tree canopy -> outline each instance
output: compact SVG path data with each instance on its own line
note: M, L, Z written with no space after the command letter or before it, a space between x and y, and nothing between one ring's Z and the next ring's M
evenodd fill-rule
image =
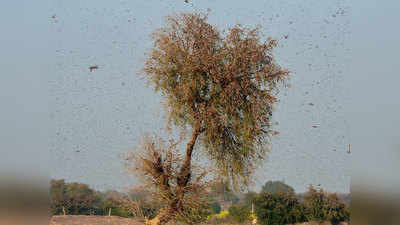
M160 91L165 98L170 122L180 127L191 127L199 138L199 144L219 169L215 170L225 177L229 177L237 184L241 183L247 184L249 176L259 161L264 158L268 143L267 138L274 134L270 129L273 106L278 100L276 96L279 84L287 79L289 72L281 67L275 62L272 51L278 42L271 39L261 40L259 27L253 29L239 25L234 26L226 32L221 32L214 26L207 22L207 15L197 14L181 14L168 17L166 26L153 34L154 46L144 67L144 71L148 80L154 87L156 91Z
M261 192L266 193L271 193L288 192L293 193L295 192L293 188L290 186L281 181L267 181L262 187Z
M303 213L304 209L294 194L289 192L267 193L264 192L259 194L255 199L255 213L257 216L258 223L264 225L278 225L293 224L307 221L307 219Z
M204 205L200 200L206 183L200 182L205 176L205 171L196 175L192 161L193 150L197 149L204 153L213 165L213 173L227 181L235 188L248 186L253 171L268 150L268 138L274 134L271 128L273 106L278 100L276 96L280 85L287 79L289 72L281 67L275 62L272 51L278 42L271 39L262 40L260 36L260 27L250 28L237 25L223 32L207 22L207 15L183 13L167 17L167 25L153 33L154 45L149 54L143 70L149 83L164 96L169 125L173 124L184 133L188 128L193 131L187 143L185 153L182 157L176 149L178 144L165 145L163 140L148 137L140 147L145 153L137 158L137 170L145 181L156 189L159 196L166 204L157 217L146 223L153 224L165 224L173 218L188 218L194 215L206 215L196 211L195 206ZM191 212L190 216L185 212Z

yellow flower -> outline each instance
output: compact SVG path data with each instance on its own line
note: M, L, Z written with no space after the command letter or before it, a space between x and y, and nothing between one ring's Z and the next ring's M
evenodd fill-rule
M250 218L255 219L257 219L256 215L253 213L251 213L250 216Z
M225 210L226 211L221 211L220 213L215 215L217 218L225 218L228 214L229 216L229 212Z

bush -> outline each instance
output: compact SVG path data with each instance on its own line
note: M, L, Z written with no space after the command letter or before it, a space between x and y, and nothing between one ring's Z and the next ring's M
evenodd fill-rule
M308 192L307 192L303 203L305 210L306 217L310 220L314 220L319 222L328 221L335 225L343 221L349 221L350 213L348 207L344 203L340 201L336 194L329 194L322 189L318 190L314 189L313 186L310 186Z
M298 223L307 221L303 211L303 209L297 198L292 193L286 192L281 192L272 194L264 193L259 194L255 199L255 213L257 217L258 223L264 225L281 225Z
M250 216L250 210L248 207L241 205L234 205L229 208L229 215L231 219L235 222L242 223L249 220Z

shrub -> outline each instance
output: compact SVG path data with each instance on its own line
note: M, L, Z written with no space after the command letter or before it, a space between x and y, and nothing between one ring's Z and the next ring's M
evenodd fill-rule
M317 190L312 186L310 186L308 192L307 192L303 203L305 210L305 214L308 220L314 220L319 222L328 221L335 225L343 221L349 221L350 213L348 208L345 203L341 202L335 193L329 195L322 189Z
M279 225L292 224L306 221L303 209L297 198L291 193L285 192L281 192L272 194L264 193L259 194L255 199L255 213L257 217L258 223L264 225Z
M229 208L229 215L234 222L242 223L249 220L250 216L250 210L248 207L241 205L234 205Z

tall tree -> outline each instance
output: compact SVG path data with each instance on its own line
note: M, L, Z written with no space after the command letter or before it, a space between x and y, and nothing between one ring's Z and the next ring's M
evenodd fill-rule
M96 210L96 206L100 203L101 200L94 190L90 188L87 184L72 182L67 185L65 193L66 205L67 213L75 215L87 215L92 214Z
M60 180L51 180L50 193L51 206L52 214L55 215L64 214L62 213L79 215L84 214L96 214L100 213L101 197L99 193L92 189L86 184L73 182L74 183L67 183L62 179Z
M261 192L266 193L272 193L287 192L294 193L294 189L290 186L281 181L267 181L262 187Z
M65 210L66 204L66 197L65 199L66 191L66 186L65 182L62 178L61 180L51 180L50 189L51 210L51 211L53 215L58 215L63 213L63 206Z
M322 188L316 189L311 185L310 185L304 199L303 205L305 206L306 214L309 220L314 220L319 222L328 221L335 225L341 223L339 222L348 221L350 216L350 211L346 204L344 203L338 198L336 193L329 193L323 190Z
M141 164L137 168L141 175L160 192L165 203L164 209L148 224L164 224L178 215L184 214L189 204L187 199L201 189L196 183L202 176L194 179L192 158L194 150L198 149L205 153L215 167L215 172L222 177L227 178L234 187L242 187L248 185L252 172L267 152L269 139L273 134L270 124L274 104L278 101L276 95L280 86L286 79L289 73L275 62L272 51L278 42L271 39L261 40L259 27L252 29L238 25L231 28L226 32L221 32L214 26L207 22L207 15L199 14L179 14L167 18L166 26L153 33L154 44L144 68L147 80L165 97L168 120L178 128L191 130L191 135L186 145L186 150L182 157L171 153L176 144L161 146L159 140L150 138L142 147L147 153L140 158ZM163 150L166 146L170 150Z

